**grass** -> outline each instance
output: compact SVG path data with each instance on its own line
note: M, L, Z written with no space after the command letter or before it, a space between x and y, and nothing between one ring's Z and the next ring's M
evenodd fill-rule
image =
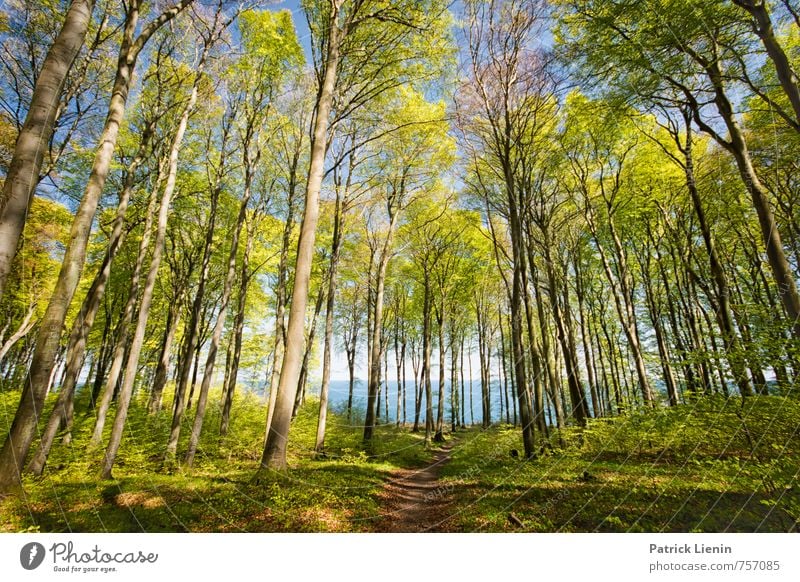
M8 498L0 503L0 531L98 531L102 532L269 531L368 531L379 513L375 495L393 469L421 464L429 455L420 436L388 426L378 427L370 454L363 450L358 418L350 425L343 414L329 414L325 458L317 459L312 455L319 403L311 401L301 408L292 426L288 473L260 473L258 481L254 480L263 447L265 407L258 397L250 393L235 398L230 433L224 440L218 437L220 409L210 404L193 469L185 469L177 462L164 463L162 455L169 434L170 415L167 410L154 417L147 416L143 396L134 399L112 481L99 481L98 476L103 450L92 450L88 442L95 418L84 415L85 402L76 403L74 439L69 446L56 441L43 477L24 476L24 496ZM8 422L19 397L17 392L0 393L0 423ZM185 448L191 418L183 426L179 455ZM209 402L219 403L219 394L212 394ZM107 436L113 417L113 408L106 426Z
M798 472L800 465L800 402L793 398L772 396L740 399L703 398L686 405L591 421L585 430L570 428L562 432L563 449L553 433L542 454L528 461L510 456L521 444L519 429L507 426L459 431L453 436L452 460L441 469L439 489L447 492L448 531L525 531L538 532L617 531L796 531L800 512ZM146 415L144 395L136 395L112 480L98 480L101 451L88 447L94 420L81 397L76 404L74 438L68 446L57 441L42 478L24 477L24 495L0 500L0 531L176 532L195 531L371 531L380 515L379 492L388 476L397 469L419 466L432 457L421 436L390 425L378 427L371 450L363 450L359 417L349 422L341 412L330 413L325 458L315 458L313 451L318 405L314 400L302 407L291 428L288 472L256 474L263 446L265 406L254 394L239 394L235 400L229 436L219 438L219 393L213 394L194 467L190 470L175 462L165 463L162 455L169 431L169 409L153 417ZM15 392L0 392L0 430L5 431L20 395ZM178 455L185 450L191 418L186 418ZM113 408L106 429L106 437L113 419Z
M798 475L800 464L800 402L786 397L754 397L742 405L739 399L703 398L691 404L634 414L622 418L593 420L585 431L565 430L566 449L556 447L529 461L513 459L509 450L520 447L519 431L506 427L467 432L442 475L453 494L453 512L447 529L458 531L606 532L649 531L683 532L688 531L796 531L800 514ZM515 516L523 526L510 522Z

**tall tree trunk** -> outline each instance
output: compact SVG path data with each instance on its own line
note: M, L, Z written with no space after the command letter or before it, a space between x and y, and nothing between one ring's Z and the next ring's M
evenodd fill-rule
M185 331L184 352L174 395L171 427L166 450L167 458L176 456L185 410L191 405L199 364L200 351L202 346L201 327L205 318L203 304L209 276L213 242L217 216L219 198L224 188L223 181L227 158L227 144L230 128L227 119L223 118L222 127L222 139L218 170L210 189L210 204L197 290L191 308L189 321ZM191 386L187 401L186 394L190 372L192 372ZM236 241L238 245L241 223L237 221ZM218 318L222 318L224 322L226 304L220 311ZM224 285L228 284L227 275ZM240 208L239 221L242 212ZM192 371L192 361L195 365ZM228 287L228 299L230 294Z
M41 443L35 457L29 465L29 470L36 475L41 475L57 431L68 421L68 409L73 409L73 398L79 374L84 362L87 341L106 289L113 262L127 235L124 225L129 202L136 180L136 173L146 157L155 128L155 119L151 119L146 126L142 134L136 154L127 168L106 252L76 318L70 335L66 353L66 366L62 391L43 435Z
M123 225L125 211L131 190L127 182L121 198L109 246L102 263L89 289L73 326L66 352L66 366L64 378L59 396L41 438L41 443L28 468L35 475L41 475L57 432L67 421L67 412L73 405L74 393L80 371L83 366L88 336L101 302L110 273L112 261L124 238ZM129 171L139 165L135 161ZM140 154L144 154L140 148Z
M141 274L150 244L158 197L162 182L166 179L163 164L159 164L159 175L149 197L144 226L132 275L128 296L116 332L116 339L112 354L112 361L108 376L104 384L96 409L96 419L90 443L95 447L101 443L107 415L113 398L122 369L129 337L129 326L132 321L138 300Z
M526 293L524 286L524 275L525 263L522 227L515 198L513 187L509 187L510 213L510 224L512 244L513 268L513 279L511 298L511 343L517 394L522 428L523 446L525 458L533 458L536 453L536 445L531 402L530 388L527 381L527 375L525 363L525 350L523 336L522 316L524 308L522 295ZM506 183L513 184L512 180Z
M89 400L87 413L91 413L94 410L103 385L103 381L108 363L108 360L113 352L113 347L114 343L111 339L111 334L112 320L110 312L106 311L105 323L100 344L95 356L96 363L95 370L95 375Z
M249 259L254 239L255 219L253 219L248 227L246 247L244 252L240 277L240 286L238 298L237 311L232 332L232 351L230 365L223 388L224 398L220 427L220 436L227 436L230 424L230 417L234 394L236 387L242 348L242 340L248 287L252 275L249 268Z
M439 378L436 425L436 429L433 441L440 442L444 441L443 429L444 419L444 394L446 374L445 365L445 360L446 350L444 341L445 316L445 312L444 297L442 297L438 306L437 313L438 337Z
M177 293L169 307L165 327L164 335L161 346L154 380L148 401L148 413L152 415L156 414L161 410L163 391L166 385L171 351L180 316L180 296L182 292Z
M296 185L295 181L292 177L289 185L287 214L284 227L278 271L278 282L276 290L276 307L272 370L270 377L268 408L265 436L265 442L269 434L277 398L277 391L286 336L285 316L288 272L288 258L294 221ZM297 164L292 165L291 175L293 177Z
M19 484L20 473L34 436L39 415L48 389L50 376L57 353L62 329L72 298L79 283L85 260L87 246L96 210L110 167L137 57L147 41L157 29L175 16L193 0L185 0L166 10L142 30L138 37L134 38L138 22L138 0L129 3L117 64L117 68L106 120L87 185L71 227L69 239L55 287L39 329L34 355L13 423L0 454L0 493L5 492Z
M36 187L39 183L43 160L60 114L62 95L68 74L85 40L95 2L94 0L72 0L61 29L47 53L36 81L27 115L16 141L14 152L6 174L0 201L0 299L2 299L7 281Z
M505 335L502 317L502 312L498 307L498 318L500 337L500 350L498 354L499 359L498 364L499 369L498 376L498 381L502 380L503 391L501 394L501 408L502 410L503 396L505 399L505 412L506 424L510 424L510 416L508 392L508 376L506 362L506 358ZM501 410L501 419L503 415L503 411Z
M399 336L400 318L401 318L398 305L396 316L394 335L394 343L395 361L397 384L396 413L396 421L395 423L398 428L401 424L401 418L403 394L403 389L401 384L402 372L402 363L399 346L400 345Z
M137 325L131 342L122 386L119 394L116 413L101 469L101 478L109 480L112 476L112 470L121 441L138 368L139 358L144 341L145 332L158 273L162 257L171 202L177 180L178 158L188 121L197 101L199 86L209 45L204 46L201 59L196 69L196 74L190 97L182 113L179 124L171 144L167 177L160 204L153 250L140 304Z
M743 182L748 191L757 214L768 259L781 300L791 323L792 334L796 339L800 339L800 298L792 269L786 257L781 239L781 235L769 199L769 194L761 182L753 165L743 132L735 118L733 108L724 89L723 76L718 62L710 62L705 65L714 89L714 101L718 111L728 131L730 141L726 141L704 123L700 126L733 155ZM695 119L699 120L699 114L695 111Z
M325 286L323 281L315 302L315 307L310 325L299 376L297 388L295 392L295 399L292 414L293 419L296 415L299 407L305 403L306 389L307 384L309 360L314 346L318 320L321 309L325 299Z
M566 283L557 279L549 249L549 240L545 245L545 255L546 271L548 282L547 288L551 307L556 325L558 339L563 353L572 410L576 422L581 426L585 426L588 415L583 388L580 382L579 372L576 368L577 359L572 352L573 347L569 337L570 320L565 313L567 308L566 304L562 306L558 294L558 286L566 287Z
M615 277L605 249L599 239L595 221L594 210L591 205L587 204L586 218L602 262L604 272L611 287L615 306L632 354L639 386L645 405L654 406L655 402L645 366L637 327L630 283L630 276L621 241L617 233L613 219L610 215L607 220L619 268L619 277Z
M293 404L299 376L304 343L304 324L319 208L319 196L324 170L329 119L336 82L340 43L342 34L335 14L329 18L327 52L320 90L318 95L305 200L304 216L301 228L295 266L295 277L284 353L272 416L261 461L261 467L282 470L286 469L286 451ZM330 7L336 11L338 6L334 1Z
M585 283L577 251L574 256L574 267L576 276L575 283L578 306L578 314L580 321L581 340L584 354L584 363L587 373L587 378L589 385L593 416L596 418L603 416L602 404L600 398L597 387L597 382L594 374L593 363L593 356L588 339L587 335L584 287Z
M387 233L382 245L375 276L374 307L372 314L373 330L369 353L369 379L367 407L363 440L368 443L373 435L376 417L376 402L380 385L380 372L382 348L383 309L387 266L390 258L394 229L398 215L397 211L392 212L390 202L390 220Z
M401 346L402 377L402 424L405 426L407 422L407 398L406 367L406 349L407 347L405 331L403 331L403 338Z
M451 334L451 354L450 377L450 404L451 408L450 412L451 428L451 432L455 433L457 426L457 420L459 416L458 380L457 372L458 358L458 344L455 330Z
M246 138L244 144L245 170L244 191L240 204L236 224L233 230L226 274L223 285L223 290L216 321L212 332L201 384L196 410L189 441L184 461L187 466L191 467L196 453L203 424L211 382L213 378L217 354L226 318L227 309L236 275L236 263L242 229L247 217L247 210L252 191L253 166L258 163L260 152L252 160L249 151L250 141ZM220 173L224 173L224 159L220 165Z
M464 347L466 331L463 331L460 340L460 365L459 369L460 375L460 385L461 395L460 404L461 402L460 411L460 425L462 429L466 427L465 421L466 397L464 367Z
M416 343L412 336L411 346L412 372L413 376L415 400L414 421L412 432L418 432L420 423L422 396L422 389L420 380L424 379L420 375L421 355L417 349Z
M716 245L709 226L700 194L697 188L694 171L693 142L690 116L686 111L683 116L686 127L685 144L681 147L684 157L684 171L687 185L709 259L709 263L712 275L716 288L716 299L718 306L715 312L722 334L726 354L734 379L742 396L747 396L753 393L741 358L742 350L733 321L729 287L725 272L716 249Z
M469 383L469 392L470 414L470 425L474 425L474 418L473 395L473 382L472 363L472 359L471 344L468 353L468 365L469 377L468 375Z
M433 412L433 404L431 378L431 355L432 347L431 314L430 281L428 276L424 273L423 321L422 372L423 383L426 403L425 426L425 443L429 444L431 440L434 427Z
M337 194L335 206L333 235L331 247L331 255L328 270L328 287L326 297L326 310L322 380L320 390L320 405L315 442L315 452L319 453L323 452L326 427L329 389L331 369L331 355L333 339L333 325L337 284L338 265L342 240L343 218L344 210L343 206L347 201L347 190L344 195L344 201L337 188Z
M544 363L547 376L546 381L549 397L552 403L556 419L556 425L559 430L563 429L565 421L564 414L564 409L558 394L560 392L559 381L556 375L554 357L550 341L550 330L547 324L548 319L545 312L542 293L537 291L535 294L538 318L540 325L542 344L542 356ZM558 437L562 439L560 432Z

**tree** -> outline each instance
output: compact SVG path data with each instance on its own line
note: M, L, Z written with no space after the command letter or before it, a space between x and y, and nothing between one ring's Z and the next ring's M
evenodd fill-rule
M529 152L525 148L529 136L534 135L542 121L538 115L548 97L550 78L544 73L545 53L528 50L542 30L545 4L537 0L466 2L466 22L468 81L462 88L459 110L459 122L473 166L479 174L475 182L486 192L489 184L496 185L501 192L510 235L512 275L509 289L511 317L511 348L522 429L524 455L529 458L534 456L536 448L531 396L526 358L523 319L525 312L527 271L523 227L523 216L526 193L520 182L520 171L524 171L523 161Z
M84 264L88 239L100 196L110 168L111 160L122 120L137 58L153 34L190 4L193 0L182 0L156 16L137 34L140 3L136 0L128 6L119 54L117 69L106 121L87 185L71 229L70 236L55 289L41 324L29 373L11 429L0 453L0 493L7 492L19 484L20 473L35 433L36 425L48 387L66 314L78 284Z
M67 76L84 42L94 6L94 0L72 0L61 30L51 46L42 64L33 93L25 122L19 133L3 186L3 191L0 197L0 300L5 292L6 284L35 189L38 184L44 156L56 124Z
M287 439L303 352L305 315L318 214L319 194L321 188L335 93L351 96L337 106L334 121L345 118L349 113L383 92L404 82L414 71L410 66L422 56L414 40L424 34L435 39L441 36L444 10L438 1L424 2L398 2L390 4L367 0L321 0L304 4L312 33L318 86L311 145L311 153L305 197L305 209L298 242L294 284L283 358L274 409L261 462L261 468L285 469ZM399 76L392 75L402 65L409 67ZM369 74L363 69L367 63L373 68Z
M754 166L745 134L736 116L733 96L737 88L735 80L747 74L742 69L743 57L754 48L750 25L735 6L720 2L705 3L702 7L680 2L657 2L645 10L630 11L627 2L609 2L558 0L559 14L563 22L560 35L572 48L571 55L586 73L596 78L605 74L615 90L640 101L665 101L676 91L690 108L693 123L713 139L734 158L741 179L750 196L759 221L763 243L776 286L794 338L800 337L800 295L783 246L781 231L776 221L768 192ZM717 128L713 120L718 115L727 134Z

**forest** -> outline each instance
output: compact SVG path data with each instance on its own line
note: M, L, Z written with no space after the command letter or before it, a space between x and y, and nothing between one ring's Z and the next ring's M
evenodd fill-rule
M351 532L567 532L798 531L800 519L800 8L793 0L98 0L3 0L0 26L0 532L346 531Z

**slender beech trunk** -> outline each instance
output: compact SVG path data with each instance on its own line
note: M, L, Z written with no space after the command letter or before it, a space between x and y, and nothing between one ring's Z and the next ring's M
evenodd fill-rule
M292 419L296 416L299 407L305 403L307 381L309 360L314 346L318 320L325 298L325 287L324 280L315 301L315 306L311 322L310 323L308 335L301 365L297 388L295 392L295 399L292 411Z
M512 241L513 278L510 309L511 313L511 343L514 368L513 372L516 383L525 458L533 458L536 454L536 444L532 412L530 389L527 380L527 375L525 363L525 350L523 336L522 316L524 308L523 301L523 296L526 292L524 285L524 273L525 267L524 248L522 238L522 228L513 185L513 180L507 178L511 237Z
M560 390L559 383L555 370L555 364L553 352L550 341L550 331L545 311L543 298L541 293L537 291L535 295L538 319L540 324L541 337L542 341L542 356L546 371L546 383L548 395L552 403L556 419L556 425L559 430L563 428L565 420L564 409L558 394Z
M164 164L159 164L159 174L150 194L143 230L133 271L127 299L116 332L116 340L112 353L112 361L108 376L99 395L96 411L96 419L90 443L95 447L101 443L107 415L121 374L129 338L129 328L138 302L141 274L147 255L152 235L152 226L155 216L157 200L166 171Z
M165 327L164 336L161 345L158 362L152 388L150 394L148 401L148 413L152 415L157 414L161 409L163 392L166 385L171 354L171 350L180 317L180 297L182 294L182 290L173 296L173 301L169 306Z
M329 119L336 82L340 43L345 31L340 30L335 13L329 20L327 51L320 90L318 95L305 200L304 216L299 237L295 270L295 277L284 353L271 420L261 461L261 467L282 470L286 469L286 451L293 403L299 377L304 341L304 324L319 208L319 196L324 170ZM330 8L338 13L338 5L335 1Z
M413 376L415 400L414 421L412 432L418 432L421 414L422 392L422 388L420 384L420 371L421 357L414 340L412 337L411 346L412 372Z
M474 418L473 395L473 383L472 362L472 358L471 343L468 352L468 368L469 392L470 414L470 425L474 425Z
M134 37L138 22L139 0L133 0L128 6L108 113L87 185L71 227L69 239L56 284L40 326L35 349L28 376L24 383L19 407L0 455L0 492L4 492L19 484L20 472L33 439L39 415L48 389L50 376L58 351L62 328L72 299L79 283L85 260L87 247L96 210L110 168L120 126L122 122L133 72L139 54L152 34L194 0L183 0L169 8L143 28L138 37Z
M423 317L423 338L421 371L422 375L426 403L425 426L425 442L427 445L431 441L433 429L433 404L431 378L431 353L432 349L431 314L432 309L431 304L430 281L427 272L424 276Z
M550 255L550 242L545 241L545 255L546 271L548 282L547 288L551 307L556 325L558 339L563 353L572 410L576 422L581 426L585 426L588 415L583 388L580 382L579 372L576 366L577 359L572 352L572 344L569 333L570 326L569 319L565 314L567 305L561 305L561 301L558 296L558 286L566 287L566 283L557 279L553 263L553 259Z
M353 327L349 338L347 339L346 348L349 378L348 387L348 399L347 410L348 422L352 418L353 395L355 380L355 363L357 343L358 331L356 323L357 311L357 304L354 300L352 313L353 321Z
M204 67L205 60L210 43L206 43L200 60L198 64L190 97L183 110L178 127L171 143L167 177L160 203L153 250L139 308L138 320L129 350L122 387L119 393L115 418L104 457L100 474L102 479L111 479L112 470L121 441L138 367L139 358L144 341L145 332L159 268L163 254L166 231L172 197L176 185L179 154L190 116L197 102L199 85Z
M315 452L319 453L323 452L326 428L328 401L331 367L331 355L333 339L333 330L338 268L341 246L343 238L342 234L344 206L347 202L350 180L350 174L348 173L347 184L344 196L340 195L338 187L335 205L333 236L331 246L331 255L328 270L328 285L326 301L326 308L322 380L320 390L320 404L315 443Z
M704 63L714 88L714 101L718 111L728 131L730 141L726 141L706 125L702 127L733 155L742 180L749 193L758 217L767 256L781 300L791 323L792 333L795 339L800 339L800 297L791 266L786 258L779 228L769 201L769 193L761 182L753 165L744 134L735 118L733 107L726 94L719 62Z
M102 300L111 271L112 263L125 239L127 232L124 228L125 217L135 181L135 173L145 159L153 134L155 122L151 120L142 134L138 150L127 170L106 252L101 265L89 289L73 326L67 349L67 360L64 379L60 393L42 436L40 445L28 468L35 475L41 475L54 440L59 429L69 423L71 415L70 411L74 410L74 393L85 356L87 340Z
M593 416L596 418L603 416L602 404L597 387L597 381L594 373L593 364L593 356L588 338L586 322L585 300L584 287L585 283L577 251L574 256L574 266L576 277L575 282L578 307L578 314L580 321L581 340L584 354L584 363L587 373L587 378L589 385Z
M401 421L401 414L403 395L403 389L401 385L402 372L401 357L399 348L400 344L399 337L400 317L399 308L397 308L394 335L394 344L395 360L397 384L396 415L396 426L400 427ZM398 298L398 304L400 302Z
M96 352L95 357L96 362L94 379L86 413L89 414L94 410L103 385L103 381L108 364L108 360L113 352L114 343L111 339L112 321L110 310L105 310L105 323L101 339L100 345Z
M460 411L460 424L461 428L465 428L466 424L465 420L466 416L466 393L465 386L464 363L464 348L466 332L463 332L460 339L460 365L459 369L460 377L460 385L461 395L460 404L461 402Z
M506 413L508 403L504 403L503 395L504 377L503 373L504 369L504 355L498 346L497 355L497 375L498 393L499 413L498 420L501 424ZM509 374L511 383L515 382L514 375L515 371L513 366L511 366Z
M18 135L13 155L6 174L0 201L0 299L2 299L7 281L36 187L39 182L44 156L47 151L60 112L62 95L68 74L85 40L95 2L94 0L72 0L61 29L47 53L38 75L25 121Z
M125 238L124 221L135 178L135 172L144 160L153 129L152 124L144 131L138 152L128 169L109 241L109 245L99 269L94 278L80 309L72 330L67 348L65 376L59 396L41 438L41 443L28 468L35 475L41 475L57 432L68 420L68 410L73 408L74 393L79 375L85 358L87 339L100 306L111 271L112 262Z
M197 450L204 420L211 382L213 378L217 355L227 313L227 309L236 275L236 263L242 229L245 223L247 215L247 208L251 197L254 166L258 164L260 157L260 151L252 158L249 150L252 136L249 129L243 144L245 161L245 170L244 191L240 204L236 224L233 230L226 274L223 285L223 289L216 321L212 332L192 428L184 462L187 466L191 467ZM224 172L224 157L220 164L220 173Z
M238 296L237 311L232 332L232 351L229 368L226 375L223 392L224 401L221 415L220 436L227 435L230 424L230 417L237 380L242 348L242 340L248 288L251 276L249 265L249 259L252 249L256 221L254 217L248 226L247 238L240 275L240 287Z
M672 369L671 360L662 322L662 309L657 303L651 277L651 251L647 248L639 259L642 271L642 277L645 294L645 299L656 339L663 376L664 383L666 387L670 406L676 406L678 402L677 385ZM647 224L648 235L651 229ZM651 236L651 244L653 243Z
M278 282L276 290L276 307L272 370L270 377L268 409L265 437L265 442L269 433L274 412L277 394L277 390L286 337L285 315L287 290L289 246L294 225L294 220L296 185L294 178L298 161L295 156L290 173L290 180L288 192L288 204L286 220L284 226L281 251L279 260L278 275Z
M450 402L451 408L450 412L451 428L451 432L455 433L457 426L457 420L459 416L458 380L457 374L458 356L458 344L455 332L451 333L451 354L450 377Z
M697 188L694 171L693 142L690 116L685 112L684 119L686 127L685 144L681 147L684 158L684 170L686 182L707 252L712 275L716 288L716 300L718 304L716 311L716 317L721 330L726 354L735 381L743 397L752 394L752 389L746 373L742 359L742 350L733 320L729 286L725 272L716 249L716 245L707 220L701 196Z
M437 309L438 343L439 375L436 426L434 438L433 440L437 442L444 442L443 430L444 418L444 391L446 378L445 361L446 350L444 342L444 331L446 319L444 310L445 308L443 296Z
M166 457L176 456L185 410L190 407L196 383L201 348L203 342L201 336L206 331L200 329L205 316L203 306L206 288L208 282L219 199L224 187L223 181L228 152L227 144L231 127L231 122L227 112L222 121L222 138L218 170L210 187L211 198L198 283L185 333L184 352L174 395L171 427L166 450ZM237 221L235 237L238 246L241 223ZM227 274L224 285L228 292L225 302L229 299L230 291ZM220 310L218 317L224 319L227 302ZM192 379L187 401L186 392L189 381L190 370Z
M405 330L404 328L402 339L401 350L402 374L402 424L405 426L407 422L407 398L406 367L406 350L407 346Z
M367 407L363 439L366 443L372 439L376 418L376 402L380 385L380 372L382 349L383 306L384 302L386 272L391 253L391 247L395 226L398 216L398 209L393 209L393 202L389 201L388 206L390 217L387 233L382 245L376 270L375 277L374 306L372 314L373 329L369 353L369 379Z
M595 222L594 209L587 203L586 217L600 257L606 277L612 287L612 294L617 312L628 342L628 346L631 351L640 390L646 405L651 406L655 405L652 389L646 371L636 321L630 282L630 275L622 244L611 216L606 220L612 238L619 269L620 277L615 277L605 249L599 239Z

